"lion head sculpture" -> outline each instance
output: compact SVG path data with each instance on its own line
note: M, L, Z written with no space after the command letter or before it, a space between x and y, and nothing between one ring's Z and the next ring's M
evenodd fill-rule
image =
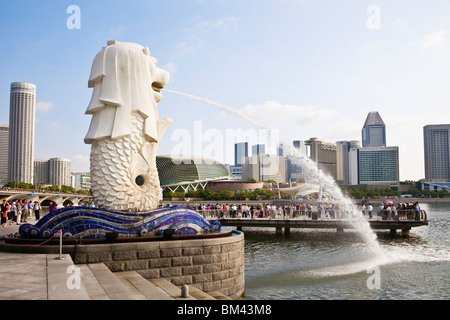
M158 113L157 104L161 99L161 89L169 82L169 73L156 66L157 60L151 56L148 48L134 43L123 43L115 41L108 41L108 46L103 48L94 59L89 80L88 87L94 89L86 114L92 114L91 124L84 143L90 144L95 140L108 137L115 139L129 135L131 131L131 112L139 112L145 120L144 134L149 141L158 142L167 127L171 123L170 119L158 120Z

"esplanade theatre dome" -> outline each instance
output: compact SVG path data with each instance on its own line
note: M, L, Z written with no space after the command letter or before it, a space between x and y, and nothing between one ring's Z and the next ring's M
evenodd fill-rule
M167 156L156 156L156 163L159 175L160 183L161 187L187 184L201 182L213 181L227 179L232 176L229 169L223 164L213 159L199 157L183 156Z

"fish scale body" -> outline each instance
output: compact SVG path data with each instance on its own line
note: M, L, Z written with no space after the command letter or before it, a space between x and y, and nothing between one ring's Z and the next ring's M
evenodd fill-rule
M129 136L113 140L110 138L100 139L92 143L90 160L91 162L91 174L92 194L97 206L109 210L117 210L135 212L141 212L156 208L159 204L160 194L159 178L156 166L155 160L151 161L151 155L146 154L142 155L145 143L149 143L145 138L143 133L144 121L141 115L137 113L132 113L132 132ZM146 162L140 161L141 165L137 167L133 167L133 160L136 158L143 158ZM140 186L136 182L136 176L141 176L144 180L144 184Z

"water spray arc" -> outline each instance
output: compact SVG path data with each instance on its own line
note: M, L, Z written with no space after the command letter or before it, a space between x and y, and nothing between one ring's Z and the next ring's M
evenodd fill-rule
M384 255L379 244L375 233L371 228L369 223L364 217L351 200L343 194L340 188L331 176L318 168L317 164L312 160L298 151L299 150L294 150L295 156L300 157L301 162L313 175L317 180L320 185L321 194L322 196L324 190L334 198L339 204L340 210L346 213L351 222L364 238L368 250L372 252L374 257L383 257ZM210 100L193 95L167 89L163 89L163 91L196 100L208 104L239 118L259 128L270 130L273 129L256 121L243 113L228 106L220 104Z

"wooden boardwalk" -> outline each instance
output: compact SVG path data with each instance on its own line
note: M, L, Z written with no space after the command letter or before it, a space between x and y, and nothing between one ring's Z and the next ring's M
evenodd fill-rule
M222 218L218 221L224 226L231 226L236 227L240 230L245 227L260 228L275 228L277 234L281 234L283 229L285 234L290 234L290 229L295 228L301 229L305 228L324 229L335 229L339 232L343 232L346 229L355 229L354 220L348 219L316 219L302 218L286 219L281 219L257 218L253 219L249 218ZM423 219L417 220L383 220L379 217L375 217L371 219L367 219L372 229L383 230L390 230L391 233L395 234L397 230L401 230L403 236L409 236L409 232L411 228L429 225L425 215Z

